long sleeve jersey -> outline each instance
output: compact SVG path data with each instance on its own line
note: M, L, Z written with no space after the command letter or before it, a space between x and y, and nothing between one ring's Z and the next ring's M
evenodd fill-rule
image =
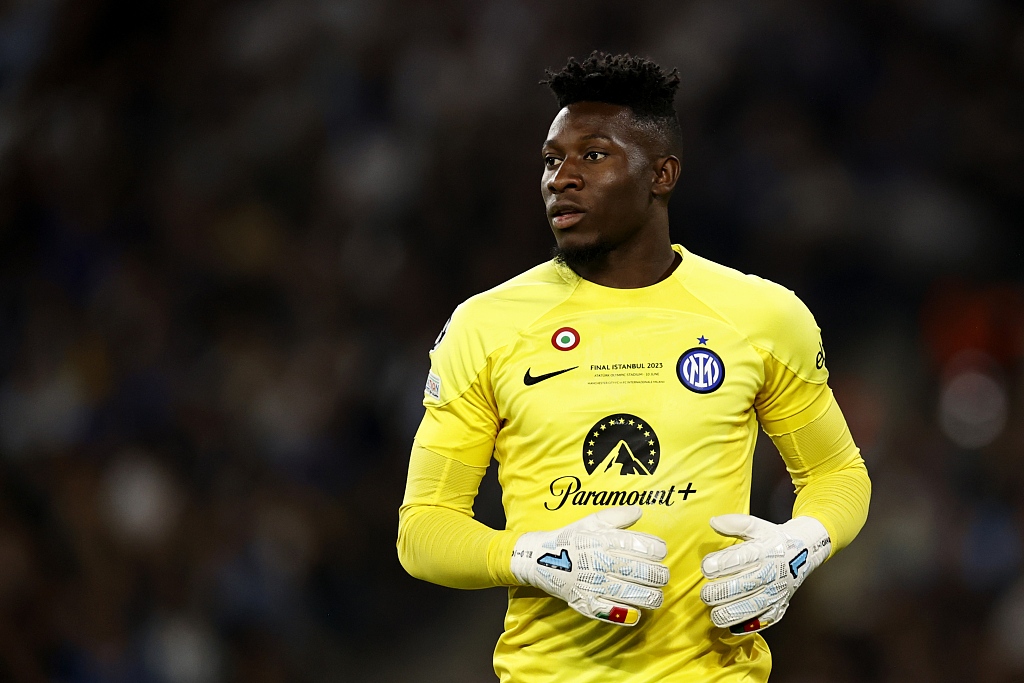
M770 670L770 652L759 634L736 636L713 626L700 596L702 557L737 541L716 535L707 522L712 516L749 510L752 460L758 425L773 438L798 490L793 516L814 516L829 532L834 553L850 542L865 522L871 486L866 469L830 389L820 332L809 311L792 292L773 283L726 268L675 246L683 262L667 279L643 289L613 289L590 282L551 261L459 305L434 348L424 396L425 414L415 439L399 533L399 557L413 576L456 588L509 586L509 608L493 661L501 681L562 681L570 670L574 681L765 681ZM666 540L671 578L662 608L648 612L634 629L585 619L562 601L532 587L518 586L509 569L511 550L521 532L559 528L601 508L616 505L641 505L644 515L634 528ZM493 531L471 518L478 485L492 459L496 461L508 528Z

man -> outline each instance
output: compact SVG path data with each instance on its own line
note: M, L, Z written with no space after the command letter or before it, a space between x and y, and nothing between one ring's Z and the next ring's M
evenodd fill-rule
M679 125L672 105L679 78L647 60L596 53L547 76L560 106L544 144L541 190L557 245L556 258L459 305L434 346L424 399L426 411L413 446L406 495L400 515L399 557L411 575L458 588L509 586L509 608L493 662L501 681L765 681L770 670L770 653L757 632L779 620L805 576L855 536L865 521L871 487L863 462L829 389L820 334L809 312L790 290L713 263L670 243L667 204L679 174ZM759 423L777 445L798 490L792 521L779 526L748 515L751 463ZM498 463L508 530L492 530L472 519L472 502L492 455Z

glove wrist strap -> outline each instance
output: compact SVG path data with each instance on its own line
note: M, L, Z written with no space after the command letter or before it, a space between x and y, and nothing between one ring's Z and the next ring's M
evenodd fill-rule
M807 516L799 516L782 525L783 530L789 535L803 541L807 546L812 556L821 556L822 560L828 557L831 551L831 540L828 532L824 525L815 518Z
M528 532L521 535L513 548L510 566L511 572L520 585L532 585L531 577L537 559L536 554L539 550L537 539L541 532Z

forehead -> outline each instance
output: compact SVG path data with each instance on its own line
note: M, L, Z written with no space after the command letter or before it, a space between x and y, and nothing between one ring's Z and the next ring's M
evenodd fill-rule
M579 102L567 106L560 110L550 125L546 142L552 144L569 144L594 136L604 136L619 144L644 145L644 137L631 110L625 106L596 102Z

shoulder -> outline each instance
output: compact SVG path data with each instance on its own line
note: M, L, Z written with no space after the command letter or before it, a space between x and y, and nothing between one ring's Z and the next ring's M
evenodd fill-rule
M500 327L517 328L524 326L536 314L541 314L569 297L578 283L578 278L550 261L541 264L463 302L456 310L461 314L479 316Z
M780 318L801 317L810 312L793 291L772 281L719 264L688 252L686 257L693 260L687 273L684 285L703 301L730 319L737 327L756 335L764 328L776 327Z
M454 335L468 335L478 339L491 349L505 344L522 330L551 309L564 301L573 293L578 281L565 273L552 262L545 262L493 288L473 296L459 305L454 312L442 343Z
M810 310L792 290L769 280L733 269L689 253L686 257L694 259L684 281L686 288L725 319L754 346L788 367L801 370L800 374L818 375L817 358L821 348L820 330Z
M436 391L435 400L441 401L460 394L475 380L490 358L515 341L522 330L570 297L580 281L552 262L545 262L491 289L469 298L456 308L430 353L432 370L438 384L447 387L442 391Z

